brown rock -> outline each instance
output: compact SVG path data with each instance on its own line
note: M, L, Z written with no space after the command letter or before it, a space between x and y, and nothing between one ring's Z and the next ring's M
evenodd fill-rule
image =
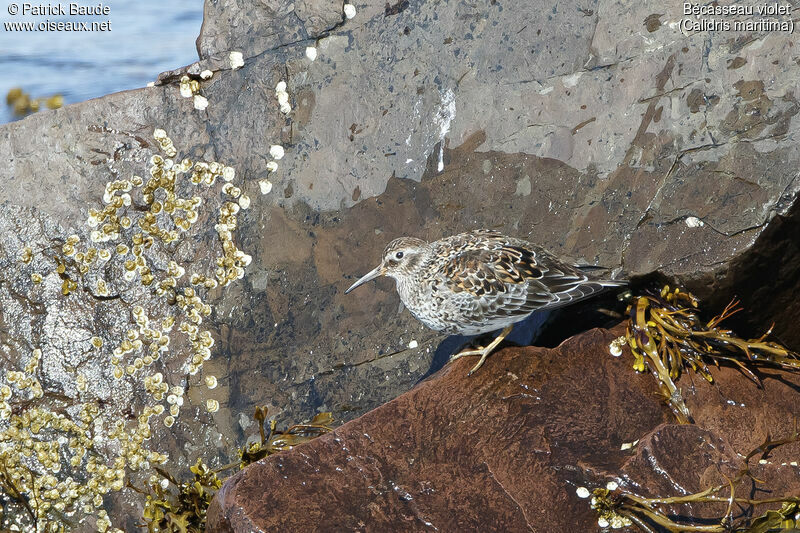
M597 518L587 502L576 497L575 486L603 486L609 479L646 497L681 495L723 483L742 467L742 455L762 442L768 432L778 437L791 431L791 418L797 415L794 387L800 386L800 376L766 377L761 389L733 368L715 370L715 385L688 374L679 383L698 424L690 426L676 426L656 393L656 383L650 375L633 373L629 352L618 358L610 356L607 345L623 330L621 325L610 331L595 329L567 340L557 348L507 348L493 355L477 375L466 377L471 361L457 361L409 392L318 439L251 465L228 480L214 500L209 515L208 531L303 530L438 531L594 531ZM767 465L751 464L754 473L769 482L761 487L783 494L800 488L795 467L779 465L800 448L794 444L776 450ZM679 509L690 517L721 517L726 505L710 504ZM630 451L621 451L621 444L640 440Z
M614 337L609 331L593 330L551 350L539 348L510 348L493 355L483 369L471 378L465 377L471 361L458 361L402 396L312 442L253 465L228 480L212 506L208 531L244 531L280 529L321 530L437 530L561 531L567 523L586 531L595 520L587 505L576 498L571 480L581 479L581 468L619 469L629 454L619 451L620 443L634 440L669 416L652 392L651 377L633 374L627 361L608 355L608 344Z

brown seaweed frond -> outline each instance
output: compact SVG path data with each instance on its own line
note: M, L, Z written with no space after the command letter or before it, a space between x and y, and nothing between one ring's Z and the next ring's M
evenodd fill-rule
M330 412L318 413L308 424L296 424L291 426L285 431L276 431L276 420L269 421L268 431L265 431L265 424L267 413L267 407L256 407L254 418L258 423L261 440L244 447L240 451L240 468L243 468L249 464L269 455L292 448L297 445L332 431L333 418Z
M746 340L736 336L733 332L720 326L721 322L743 309L738 300L731 301L720 314L706 323L699 316L698 301L691 293L664 286L659 294L647 294L635 297L629 307L630 320L624 339L630 347L635 359L633 368L642 373L648 368L659 382L660 391L680 423L692 423L692 417L675 382L682 372L689 368L710 382L714 382L708 364L717 366L721 363L732 364L760 386L759 380L753 370L767 365L793 371L800 370L800 356L777 343L764 340L771 334L772 327L759 338Z
M739 496L737 492L742 489L742 482L749 479L758 484L764 483L752 475L749 464L750 460L757 455L764 457L773 449L788 443L800 441L800 433L795 429L792 435L782 439L772 440L768 437L762 444L745 456L744 465L733 478L726 478L725 483L708 487L699 492L685 495L662 497L645 497L614 483L591 491L591 505L598 513L598 523L602 526L620 527L634 525L647 532L655 531L721 533L762 533L782 531L794 531L800 528L800 494L792 494L760 499ZM674 508L680 504L718 503L722 511L718 518L709 520L702 524L685 517ZM768 510L754 519L751 513L755 507L768 504L781 504L781 508ZM584 496L590 495L588 490L582 487L578 491L584 491ZM734 515L734 506L739 509Z
M213 470L200 458L190 469L192 475L187 481L181 481L162 468L154 467L157 475L153 476L146 491L128 483L128 487L143 495L145 499L143 515L144 522L141 527L147 528L150 533L162 532L175 533L201 533L205 531L207 510L217 491L225 481L217 475L224 471L243 468L249 464L277 452L289 449L333 430L333 418L330 412L319 413L309 423L292 425L286 431L278 431L274 420L269 422L268 431L264 428L268 411L266 407L256 407L254 417L259 425L260 441L243 447L238 451L240 460Z

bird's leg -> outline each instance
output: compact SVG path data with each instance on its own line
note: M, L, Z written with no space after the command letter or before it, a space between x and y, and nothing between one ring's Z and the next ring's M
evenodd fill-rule
M511 331L514 325L509 325L488 345L486 347L474 350L469 350L463 351L451 357L450 362L464 356L479 355L482 357L477 364L471 369L468 375L471 375L481 367L490 353L500 344Z

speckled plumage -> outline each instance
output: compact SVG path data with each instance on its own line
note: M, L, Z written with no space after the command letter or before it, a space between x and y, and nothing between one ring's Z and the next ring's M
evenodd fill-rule
M537 311L557 308L582 300L608 287L622 286L625 282L593 279L579 268L563 263L544 250L524 240L508 237L491 230L479 230L460 234L429 243L416 238L404 237L393 240L385 249L381 265L357 281L347 292L380 275L395 278L400 299L413 315L431 329L451 334L476 335L508 327Z

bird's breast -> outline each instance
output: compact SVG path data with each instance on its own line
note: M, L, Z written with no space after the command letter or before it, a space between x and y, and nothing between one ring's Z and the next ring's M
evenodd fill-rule
M445 331L449 329L449 322L447 318L447 301L429 281L417 282L402 280L397 280L397 291L405 307L419 320L428 327L437 331Z

